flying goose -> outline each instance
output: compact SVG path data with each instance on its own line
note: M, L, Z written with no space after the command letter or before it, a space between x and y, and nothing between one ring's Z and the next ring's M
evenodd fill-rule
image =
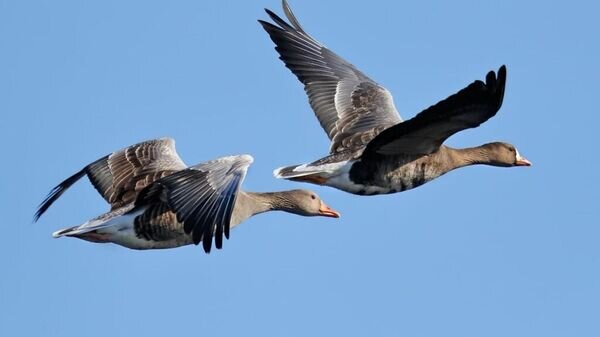
M283 9L289 23L269 10L265 10L275 24L258 20L274 43L282 61L303 84L311 106L322 127L331 141L329 155L311 163L280 168L274 171L275 177L329 186L358 195L373 195L400 192L414 188L432 180L454 169L469 165L480 164L507 167L532 165L511 144L496 142L472 148L456 149L442 145L445 140L457 132L478 126L496 114L502 105L506 79L506 66L501 66L497 74L490 70L484 82L478 80L446 99L426 109L411 119L403 121L396 109L390 92L305 32L292 12L287 2L283 0Z
M80 225L60 230L54 233L54 237L68 236L99 243L111 242L132 249L155 249L170 248L202 242L205 252L210 252L213 238L218 249L222 247L223 235L229 239L229 231L249 217L267 211L279 210L304 216L314 216L339 217L339 213L330 208L313 192L306 190L294 190L265 193L241 191L240 186L253 159L250 155L228 156L187 167L176 153L174 140L169 137L143 142L112 153L88 165L56 186L41 204L34 217L34 221L38 220L55 201L80 178L86 175L96 189L111 206L110 211Z

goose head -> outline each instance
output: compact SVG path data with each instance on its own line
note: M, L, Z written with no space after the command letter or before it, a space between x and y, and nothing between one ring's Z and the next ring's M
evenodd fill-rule
M514 145L508 143L500 142L496 142L494 143L490 143L485 145L486 150L488 159L490 164L497 166L509 167L518 166L530 166L533 164L521 155Z
M284 195L286 211L304 216L321 216L338 218L340 217L340 213L334 210L324 203L321 199L314 191L300 189L288 191Z

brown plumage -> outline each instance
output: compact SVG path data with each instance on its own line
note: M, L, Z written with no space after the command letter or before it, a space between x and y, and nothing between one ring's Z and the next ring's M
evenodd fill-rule
M301 26L285 0L283 0L283 9L289 23L266 8L267 13L275 24L258 20L274 43L282 61L303 84L312 109L331 141L329 155L309 164L297 165L280 168L274 171L275 177L334 187L351 193L368 195L398 192L419 186L451 170L465 165L482 164L497 166L526 166L530 165L510 144L494 145L490 144L471 150L453 150L442 145L452 135L463 130L477 127L495 115L502 105L506 82L506 66L501 66L497 72L489 71L484 81L477 80L455 94L426 109L411 119L403 121L396 109L390 92L371 79L361 71L309 35Z
M79 226L72 227L55 232L54 237L69 236L95 242L110 242L134 249L147 249L170 248L202 242L205 251L210 252L213 239L217 248L222 248L223 236L229 238L229 230L254 214L275 210L280 210L305 216L319 216L338 217L339 213L326 206L315 193L305 190L298 190L264 193L245 192L240 190L240 186L253 159L248 155L223 157L193 166L187 167L176 153L174 142L170 137L139 143L115 152L90 164L55 187L41 204L35 215L35 221L71 186L86 174L98 192L110 203L110 211Z

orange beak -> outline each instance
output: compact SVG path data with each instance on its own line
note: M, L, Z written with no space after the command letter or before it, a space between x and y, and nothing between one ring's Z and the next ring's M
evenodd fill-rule
M319 210L319 214L323 216L338 218L340 217L340 213L332 209L324 203L322 201Z

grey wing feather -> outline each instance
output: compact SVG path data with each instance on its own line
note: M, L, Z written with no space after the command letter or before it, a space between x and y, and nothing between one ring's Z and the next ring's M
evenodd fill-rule
M455 94L426 109L411 119L390 128L382 132L368 144L362 156L375 154L388 155L411 154L427 154L437 151L444 141L453 134L465 129L477 127L495 115L502 105L505 90L506 78L506 68L503 64L499 69L497 75L492 70L487 74L485 83L477 80Z
M269 10L265 10L277 26L262 20L258 20L276 45L280 58L304 85L311 106L321 125L331 140L330 153L335 153L366 145L373 137L383 130L402 121L395 107L390 93L351 64L324 46L305 32L292 12L287 2L283 1L284 12L290 22L289 24Z
M161 202L167 203L170 210L176 214L178 222L183 223L185 233L192 235L192 239L195 244L203 243L204 250L208 253L211 249L213 235L215 239L215 245L219 250L222 246L223 235L229 239L230 223L236 199L242 182L249 166L253 160L249 155L224 157L193 166L160 179L140 193L136 202L136 206L141 206Z
M187 168L176 152L174 140L169 137L147 141L136 144L112 153L97 160L62 182L54 188L40 205L34 217L35 221L71 186L82 177L86 175L96 189L111 206L112 211L134 201L138 193L146 186L158 179L173 172Z

